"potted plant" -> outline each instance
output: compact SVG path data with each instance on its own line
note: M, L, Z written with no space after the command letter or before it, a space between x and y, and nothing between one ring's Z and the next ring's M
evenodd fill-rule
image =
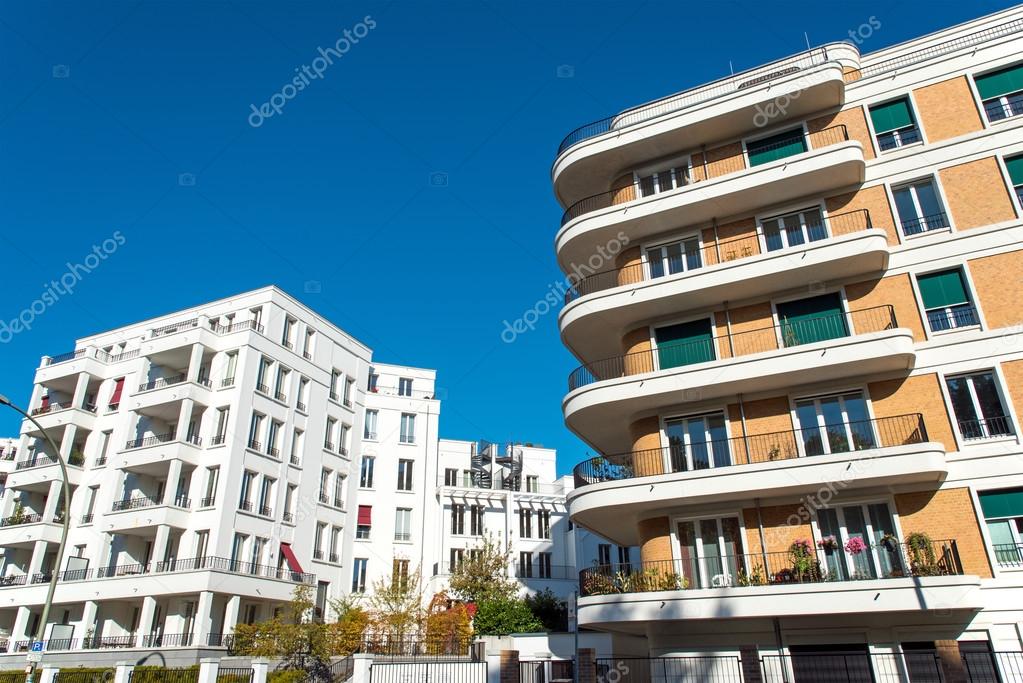
M891 533L885 533L880 540L880 545L890 553L895 552L899 544L896 536Z
M781 449L777 444L772 444L768 452L770 462L771 461L775 461L780 457Z
M913 532L906 537L906 546L909 557L910 571L915 576L933 576L941 574L941 569L938 564L934 549L933 542L929 535L923 532Z
M812 545L810 541L806 539L800 539L793 542L789 549L790 556L792 564L792 574L795 581L813 581L818 579L820 575L819 564L812 550Z
M850 538L845 545L845 551L851 555L856 556L860 554L868 548L866 544L859 536L855 536Z
M834 535L829 535L820 539L817 544L825 553L830 554L839 548L839 543Z

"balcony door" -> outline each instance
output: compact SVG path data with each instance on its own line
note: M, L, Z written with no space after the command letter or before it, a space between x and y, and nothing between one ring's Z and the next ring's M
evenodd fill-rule
M829 575L839 580L885 578L902 572L901 547L897 544L889 548L884 547L882 540L886 535L897 536L893 517L886 503L868 503L862 504L824 508L817 511L817 522L821 538L834 537L837 547L829 550L819 549L821 563ZM858 539L864 548L859 552L851 552L846 548L852 539Z
M708 318L656 328L655 333L659 370L715 360L711 320Z
M708 518L676 521L676 531L679 554L679 566L675 571L685 578L688 588L712 588L734 585L739 572L744 569L739 521L737 517ZM648 567L654 571L658 567Z
M793 247L827 238L828 234L819 207L813 208L765 219L761 221L767 251L773 251L789 247Z
M809 456L855 451L874 448L876 443L865 400L860 390L841 394L796 400L796 415L800 429L801 443L804 455Z
M803 299L775 304L780 327L783 347L789 347L848 336L849 332L844 313L841 298L837 292Z
M668 439L671 471L678 472L728 466L732 464L730 456L724 413L712 413L703 415L665 420L665 432Z

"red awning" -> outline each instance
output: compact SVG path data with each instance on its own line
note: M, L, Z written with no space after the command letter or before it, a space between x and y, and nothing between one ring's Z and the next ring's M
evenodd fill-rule
M123 387L124 381L124 377L115 380L115 387L113 393L109 402L109 405L119 404L121 398Z
M290 570L297 573L304 573L300 565L296 556L289 543L281 542L280 547L281 553L284 557Z
M358 511L357 524L360 525L371 526L371 514L372 506L366 505L358 505Z

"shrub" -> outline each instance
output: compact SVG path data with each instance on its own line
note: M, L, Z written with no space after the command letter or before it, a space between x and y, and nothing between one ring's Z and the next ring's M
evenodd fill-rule
M474 618L474 626L475 632L481 635L506 635L514 633L536 633L544 631L544 626L534 615L524 600L513 598L508 599L488 599L477 603L477 612Z

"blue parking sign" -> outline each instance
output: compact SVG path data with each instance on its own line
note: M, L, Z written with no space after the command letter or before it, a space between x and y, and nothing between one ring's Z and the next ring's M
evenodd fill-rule
M33 641L30 648L32 652L42 652L44 643L41 641Z

